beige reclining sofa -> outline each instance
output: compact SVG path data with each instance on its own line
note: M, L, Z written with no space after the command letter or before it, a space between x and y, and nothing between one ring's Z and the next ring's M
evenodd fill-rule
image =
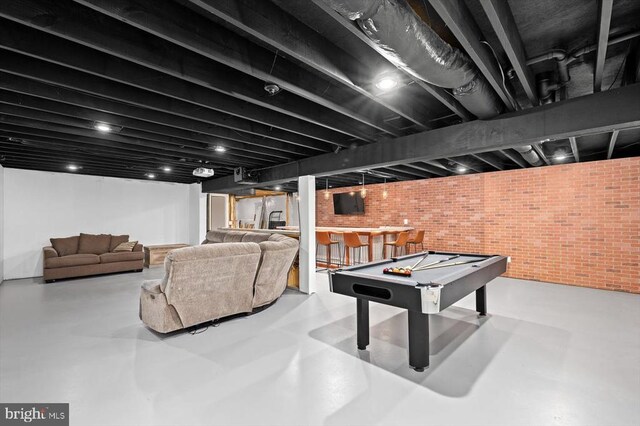
M279 298L285 290L289 271L298 251L298 240L283 235L266 233L216 230L209 232L202 245L171 250L164 261L165 275L161 280L146 281L142 284L140 303L140 318L149 328L162 333L166 333L239 313L248 313L257 308L270 304Z

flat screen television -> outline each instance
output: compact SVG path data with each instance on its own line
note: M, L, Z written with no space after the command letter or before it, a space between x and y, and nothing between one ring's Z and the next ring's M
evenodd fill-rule
M364 214L364 200L357 191L352 196L351 193L333 193L334 214L339 215L351 215Z

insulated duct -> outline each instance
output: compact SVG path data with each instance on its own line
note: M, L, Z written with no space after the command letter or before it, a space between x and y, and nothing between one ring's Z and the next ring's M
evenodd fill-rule
M536 152L534 151L532 146L526 145L527 146L515 147L514 149L521 154L522 157L530 164L534 166L540 166L544 164Z
M470 112L481 119L491 118L502 112L502 103L472 60L463 52L451 46L439 37L413 10L406 0L322 0L345 18L356 21L362 30L381 50L388 60L416 77L434 85L452 89L454 97ZM529 164L536 166L543 164L537 153L529 145L515 148Z
M345 18L356 21L364 33L381 49L388 60L420 79L437 86L452 89L454 97L470 112L481 119L491 118L502 112L502 103L479 70L467 55L444 41L416 14L406 0L322 0Z

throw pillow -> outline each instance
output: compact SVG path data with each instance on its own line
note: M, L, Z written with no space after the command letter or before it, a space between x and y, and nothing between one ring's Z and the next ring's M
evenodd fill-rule
M94 254L98 255L103 254L109 252L111 237L111 235L107 234L102 234L98 235L88 234L81 233L79 239L78 254Z
M111 238L109 252L113 252L118 245L122 243L130 241L129 240L129 235L112 235Z
M72 236L74 237L60 238L50 238L50 242L53 247L57 252L59 256L64 256L76 254L78 253L78 248L79 236Z
M134 247L136 246L138 242L136 241L128 241L130 242L125 242L121 243L116 247L114 248L113 252L132 252Z

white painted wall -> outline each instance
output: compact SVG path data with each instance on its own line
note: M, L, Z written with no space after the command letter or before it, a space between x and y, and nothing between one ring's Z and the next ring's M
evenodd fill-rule
M198 245L203 241L207 231L206 229L207 205L206 194L202 193L200 184L189 185L190 224L189 229L189 244L194 245Z
M209 195L210 205L210 222L206 229L214 229L228 227L232 225L229 221L229 194L217 194L211 193Z
M0 284L4 278L4 169L0 164Z
M42 247L49 244L49 238L77 235L81 232L90 233L129 234L131 240L137 240L146 245L180 242L198 244L204 237L199 224L206 219L206 212L202 213L199 184L190 185L159 182L13 169L4 169L4 231L2 235L4 246L4 278L8 279L42 276Z

